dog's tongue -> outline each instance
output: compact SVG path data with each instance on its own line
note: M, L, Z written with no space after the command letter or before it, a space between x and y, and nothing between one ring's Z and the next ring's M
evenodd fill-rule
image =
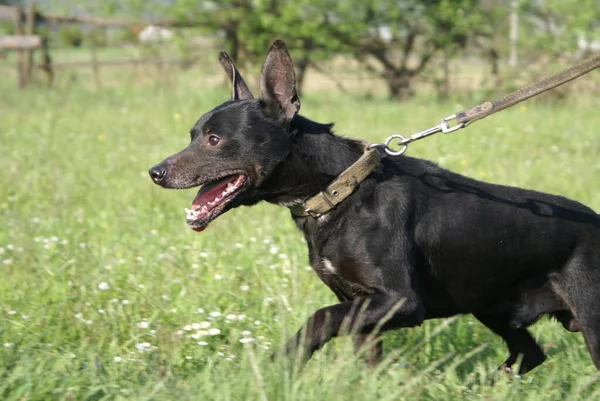
M224 179L204 186L199 190L192 203L192 210L202 211L202 213L208 213L212 208L218 204L221 197L226 190L231 180L232 179ZM199 232L203 231L207 226L201 226L199 227L192 227L192 230Z
M228 184L232 179L226 179L202 186L198 192L192 203L192 209L196 210L204 205L210 210L214 205L210 205L226 190Z

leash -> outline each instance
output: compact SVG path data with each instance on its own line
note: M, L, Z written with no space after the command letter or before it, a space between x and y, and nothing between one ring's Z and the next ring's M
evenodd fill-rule
M600 67L600 53L593 57L570 68L493 101L487 101L478 105L442 119L440 124L407 137L400 134L391 135L383 144L370 144L364 141L357 140L353 141L364 149L363 155L354 163L329 184L326 189L296 205L290 206L290 212L299 217L309 217L317 218L329 212L353 193L358 186L380 163L381 155L377 148L383 148L387 154L394 156L402 155L408 148L408 144L440 132L447 134L460 130L479 120L575 79L595 69ZM391 143L397 139L400 148L396 151L391 148ZM456 119L456 123L453 127L449 123Z
M440 132L447 134L454 132L466 127L475 122L530 98L573 80L599 67L600 67L600 53L567 69L514 92L501 98L491 101L487 101L478 105L442 119L440 124L419 132L408 137L400 134L395 134L388 137L385 143L369 145L369 148L382 147L388 155L397 156L403 154L408 148L408 144ZM398 140L399 149L395 151L390 147L392 142ZM456 125L450 127L450 122L456 119Z

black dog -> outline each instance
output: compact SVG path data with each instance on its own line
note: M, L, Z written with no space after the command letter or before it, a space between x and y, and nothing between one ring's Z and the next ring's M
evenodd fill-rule
M544 362L545 355L525 327L545 313L556 317L571 331L581 330L595 365L600 369L600 219L596 213L580 203L558 196L481 182L445 170L430 162L405 156L386 157L346 200L322 217L292 216L306 238L312 268L339 298L340 304L317 310L288 345L289 350L299 347L309 356L331 338L343 334L345 323L359 336L358 344L374 331L416 326L428 319L470 313L505 340L511 354L502 366L511 367L521 355L520 374ZM202 185L188 212L187 222L193 230L202 231L208 223L229 209L262 201L293 207L321 191L363 154L365 148L354 141L331 134L332 125L323 125L298 116L300 104L296 91L293 64L283 41L276 41L269 50L261 72L259 99L254 98L227 55L221 52L220 61L233 82L233 98L201 117L191 131L191 145L149 170L154 182L166 188L188 188ZM377 342L371 351L379 355L382 344Z

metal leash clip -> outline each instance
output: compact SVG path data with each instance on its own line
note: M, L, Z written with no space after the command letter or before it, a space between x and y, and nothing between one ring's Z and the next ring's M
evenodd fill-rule
M387 154L393 156L398 156L403 154L407 149L409 144L413 142L437 133L442 132L446 134L454 132L464 127L465 123L459 123L452 127L448 123L456 118L455 114L442 119L439 125L430 128L416 133L409 137L399 134L395 134L388 137L384 144L373 144L369 145L369 148L378 147L383 147ZM394 151L390 146L393 140L399 140L396 146L400 146L399 150Z

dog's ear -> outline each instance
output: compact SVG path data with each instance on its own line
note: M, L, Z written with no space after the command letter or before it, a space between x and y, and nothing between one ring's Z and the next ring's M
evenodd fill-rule
M259 97L267 102L278 106L280 114L287 120L291 120L298 112L300 108L300 101L297 94L295 73L291 57L283 40L276 40L269 49L261 71L260 86L261 92Z
M232 100L245 100L254 98L251 92L243 79L237 70L233 61L230 57L224 50L219 53L219 61L232 83Z

